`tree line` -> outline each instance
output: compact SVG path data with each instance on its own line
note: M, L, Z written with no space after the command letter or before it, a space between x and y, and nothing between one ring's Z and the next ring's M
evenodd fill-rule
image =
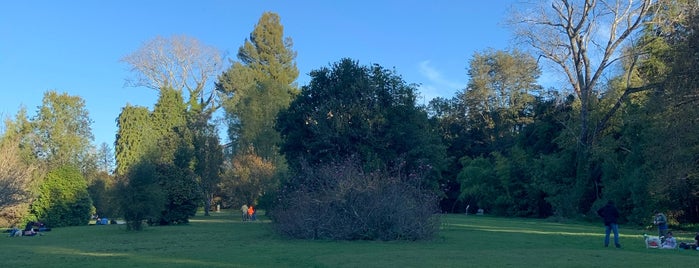
M665 210L675 224L699 221L697 190L697 56L697 2L685 0L652 0L603 2L559 0L546 5L518 8L510 21L521 46L507 50L485 49L474 54L467 64L468 84L451 98L435 98L426 105L417 104L418 86L406 82L397 72L376 64L365 66L347 57L310 73L310 83L299 87L292 38L285 37L279 15L265 12L227 69L220 52L188 36L158 37L123 59L137 76L130 82L153 90L160 96L152 108L126 105L116 119L118 129L113 154L107 145L91 146L90 118L80 97L49 91L33 118L23 109L12 120L7 118L0 148L3 158L0 207L6 224L34 219L48 221L55 226L84 224L91 213L125 217L131 229L140 229L142 223L158 225L185 223L202 206L207 215L214 205L236 208L245 203L265 208L281 233L298 238L362 239L419 239L431 236L437 227L435 213L482 209L497 216L587 218L608 200L615 200L626 222L645 225L653 210ZM546 88L538 83L544 67L566 79L566 86ZM213 113L222 108L229 142L222 145Z

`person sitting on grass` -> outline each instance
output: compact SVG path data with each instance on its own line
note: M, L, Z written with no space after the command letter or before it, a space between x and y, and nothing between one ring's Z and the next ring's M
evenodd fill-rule
M677 245L676 239L674 237L672 233L673 232L667 232L665 239L662 243L661 249L675 249Z
M32 221L28 222L22 234L24 235L22 236L33 236L39 234L33 229L34 223L35 222L30 222Z

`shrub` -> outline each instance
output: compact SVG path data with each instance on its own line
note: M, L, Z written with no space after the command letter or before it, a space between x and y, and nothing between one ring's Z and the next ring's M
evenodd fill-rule
M353 159L314 168L304 164L299 173L283 186L274 206L270 212L275 228L283 235L294 238L307 239L356 240L415 240L432 238L439 225L437 195L432 191L422 188L420 176L402 176L397 171L392 175L385 171L364 172Z
M188 169L183 169L171 164L160 164L156 166L157 181L165 196L164 205L159 216L150 221L151 224L167 225L171 224L188 223L188 219L195 215L197 209L199 204L202 200L198 185L195 179L195 175Z
M88 224L92 207L92 203L87 190L87 184L85 180L78 169L70 166L64 166L52 171L47 174L45 179L40 186L38 198L31 204L31 217L43 222L50 227L75 226Z
M157 217L161 211L164 203L162 191L156 180L156 172L155 165L144 161L133 166L125 176L119 178L115 193L118 197L120 211L126 222L128 230L141 230L143 221Z

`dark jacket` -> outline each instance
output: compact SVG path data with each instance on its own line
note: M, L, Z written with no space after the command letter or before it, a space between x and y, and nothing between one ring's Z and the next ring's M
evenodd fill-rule
M619 212L613 204L608 203L608 204L601 208L597 211L598 215L604 219L604 223L605 225L609 225L613 223L616 224L619 216Z

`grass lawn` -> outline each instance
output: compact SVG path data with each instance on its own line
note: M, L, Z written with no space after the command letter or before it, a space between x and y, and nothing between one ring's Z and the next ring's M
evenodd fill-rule
M556 223L543 220L500 218L484 216L447 215L443 217L440 233L431 241L410 242L402 241L302 241L279 238L270 228L269 222L264 219L255 223L241 223L237 213L223 212L207 217L196 215L189 225L156 227L147 227L142 232L127 232L124 225L89 226L58 228L39 237L0 237L0 267L302 267L572 267L670 267L693 266L699 259L699 251L646 249L641 235L645 232L655 232L620 227L622 249L603 247L603 226L580 223ZM676 232L679 241L692 241L693 234Z

